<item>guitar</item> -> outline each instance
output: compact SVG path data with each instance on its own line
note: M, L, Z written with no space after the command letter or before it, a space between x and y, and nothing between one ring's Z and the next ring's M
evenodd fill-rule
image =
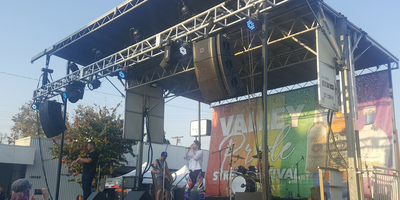
M165 173L166 176L165 177L169 182L170 183L172 184L173 182L173 178L167 175L169 174ZM164 174L162 169L160 169L160 162L158 159L156 160L158 163L157 168L159 169L160 173L160 174ZM152 167L154 167L153 164Z
M165 176L166 174L165 179L166 179L170 182L168 183L173 183L173 181L170 176L169 177L166 173ZM161 174L163 174L163 170L160 170Z

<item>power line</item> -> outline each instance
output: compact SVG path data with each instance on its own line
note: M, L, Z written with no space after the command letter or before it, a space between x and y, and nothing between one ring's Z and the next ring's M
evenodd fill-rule
M37 79L29 77L19 75L6 72L0 71L1 75L2 74L18 77L32 80L39 81L39 79Z
M1 74L3 74L17 77L22 78L28 79L31 80L39 81L39 79L37 79L29 77L19 75L6 72L4 72L0 71ZM189 110L198 111L197 109L193 109L185 107L182 107L173 105L165 104L168 106L184 109ZM113 94L109 93L96 91L91 91L93 92L107 95L121 97L120 95ZM207 113L211 113L213 112L205 111L202 110L201 112Z
M167 104L167 106L175 107L178 108L190 110L197 111L199 110L195 109L194 109L183 107L172 105ZM200 112L213 113L208 111L203 111L203 110Z

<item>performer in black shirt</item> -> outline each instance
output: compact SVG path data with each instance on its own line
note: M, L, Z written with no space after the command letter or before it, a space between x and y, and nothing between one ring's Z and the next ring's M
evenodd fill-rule
M86 154L85 158L79 158L72 162L72 166L73 165L77 163L83 163L82 181L82 185L83 193L84 200L87 200L91 193L91 189L93 178L95 177L96 171L96 167L98 159L98 154L95 150L95 143L93 142L88 142L87 147L89 153Z

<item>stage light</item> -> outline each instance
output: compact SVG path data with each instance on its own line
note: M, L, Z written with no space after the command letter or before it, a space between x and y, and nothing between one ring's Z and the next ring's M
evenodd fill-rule
M249 19L246 24L247 24L248 29L253 30L256 28L255 25L254 21L251 20L253 19Z
M246 24L247 28L251 31L258 31L256 30L260 29L261 25L262 25L260 19L258 17L258 13L254 13L254 14L247 18Z
M191 9L186 5L183 5L182 9L181 10L182 14L185 19L188 18L189 18L193 15L190 13L192 13Z
M91 81L87 84L87 85L90 90L92 90L96 89L100 87L101 83L98 79L96 79Z
M83 99L85 85L86 84L78 81L74 81L66 87L66 92L62 94L65 99L67 97L70 102L72 103L76 103L78 100ZM64 95L65 93L65 97Z
M137 44L139 42L143 39L143 36L139 30L137 29L135 29L133 33L133 36Z
M118 76L119 74L119 78L124 79L126 78L126 75L124 71L119 71Z
M158 82L154 82L150 84L151 87L156 88L160 85L159 84Z
M66 99L67 99L68 96L67 96L66 92L63 92L62 95L63 98Z
M35 110L39 109L39 104L35 103L34 102L31 106L32 109Z
M179 50L182 55L186 55L187 53L187 51L185 47L181 46L179 49Z
M74 72L79 70L78 66L74 63L70 63L69 65L69 69L73 72Z

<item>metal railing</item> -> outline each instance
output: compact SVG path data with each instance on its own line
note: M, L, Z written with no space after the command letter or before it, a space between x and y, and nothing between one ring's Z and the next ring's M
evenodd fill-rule
M399 200L399 189L400 191L399 182L399 174L400 170L385 168L381 167L373 166L373 193L372 195L374 200Z

